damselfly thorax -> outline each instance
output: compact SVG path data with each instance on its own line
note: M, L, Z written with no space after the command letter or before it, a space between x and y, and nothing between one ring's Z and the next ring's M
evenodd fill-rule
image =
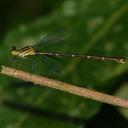
M12 47L11 52L12 55L18 57L23 58L29 56L35 55L36 53L34 49L30 46L27 46L21 49L17 50L16 47Z

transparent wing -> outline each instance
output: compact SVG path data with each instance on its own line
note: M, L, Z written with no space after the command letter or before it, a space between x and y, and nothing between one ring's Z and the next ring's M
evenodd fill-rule
M30 62L29 64L33 66L31 67L34 72L35 73L39 74L43 75L41 74L45 73L51 76L52 76L56 75L55 76L59 74L61 70L61 66L59 60L60 62L60 59L55 57L43 55L36 55L34 56L27 57L29 58L26 60L31 60L28 62Z
M46 67L46 71L47 69L49 73L55 75L59 74L61 70L61 66L59 62L60 61L59 58L57 58L50 56L42 56L42 63L44 63Z
M62 29L58 29L48 34L43 38L39 41L38 40L37 45L33 46L37 48L37 47L44 46L42 47L52 45L60 43L64 43L65 41L66 34L66 30Z

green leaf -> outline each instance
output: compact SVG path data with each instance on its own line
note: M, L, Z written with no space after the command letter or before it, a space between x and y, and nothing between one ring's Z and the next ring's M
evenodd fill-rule
M67 30L66 43L62 46L51 47L44 49L42 47L42 51L53 51L66 52L83 53L91 55L110 56L118 56L127 57L128 54L127 49L127 39L128 41L127 32L128 28L127 23L128 2L125 0L120 1L118 0L113 1L109 0L107 1L97 0L99 1L81 0L81 3L77 0L65 0L60 7L56 9L49 15L43 16L35 21L31 21L31 23L19 25L19 27L9 31L6 36L4 42L3 46L1 48L1 62L9 66L13 66L28 71L38 74L43 75L50 77L80 86L87 88L98 90L102 90L109 93L112 90L108 91L112 84L117 80L118 76L122 75L127 68L128 63L123 65L111 62L105 62L84 60L78 59L62 58L60 62L61 68L58 74L54 75L50 72L40 60L42 58L32 57L33 60L36 60L35 65L35 71L31 70L32 62L24 60L22 67L19 67L12 62L6 62L10 59L9 50L13 46L20 48L30 45L35 45L39 40L50 32L55 30L59 28L63 28ZM1 86L3 90L4 95L8 94L7 99L11 101L20 102L20 104L25 104L40 108L47 111L51 111L59 114L66 115L72 118L88 119L92 117L99 112L101 105L100 103L65 93L54 90L39 87L35 87L34 88L32 84L20 83L13 80L15 79L11 79ZM29 126L27 127L37 126L40 119L33 116L33 121L30 120L31 114L27 113L24 120L24 114L21 114L17 121L18 126ZM48 125L49 121L51 122L52 119L44 119L43 117L44 121L40 124L43 126ZM50 124L57 128L57 124L60 124L60 127L66 127L56 121L54 126L54 122ZM22 64L22 59L17 62ZM52 68L53 61L49 64ZM22 123L19 121L23 119ZM8 49L4 51L3 49ZM104 88L108 88L107 90Z

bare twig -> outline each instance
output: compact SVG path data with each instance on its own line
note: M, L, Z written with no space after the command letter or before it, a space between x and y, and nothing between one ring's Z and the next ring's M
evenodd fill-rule
M59 90L71 93L72 94L78 95L83 97L86 98L92 99L97 101L105 103L114 105L123 107L128 108L128 100L123 99L113 96L108 95L103 93L92 90L91 90L84 88L69 84L59 81L48 78L41 76L39 76L25 72L20 70L16 70L16 69L4 66L2 66L1 73L5 75L12 76L10 77L15 77L21 79L25 81L29 81L35 83L35 84L39 84L40 86L44 86L53 88Z

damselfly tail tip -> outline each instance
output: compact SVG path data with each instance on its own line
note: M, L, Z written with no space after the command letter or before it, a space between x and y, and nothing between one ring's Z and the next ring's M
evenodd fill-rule
M118 58L120 59L116 59L115 61L120 64L124 64L126 61L126 59L124 58Z

